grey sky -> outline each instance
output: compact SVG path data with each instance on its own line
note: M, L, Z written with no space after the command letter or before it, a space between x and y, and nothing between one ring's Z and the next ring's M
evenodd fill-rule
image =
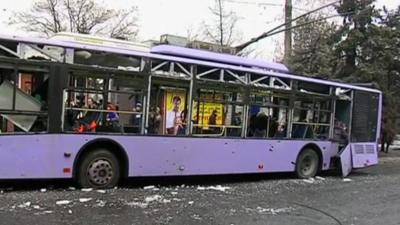
M193 33L199 32L202 21L206 21L210 20L210 15L208 7L214 5L214 0L105 0L101 2L115 8L128 8L134 5L138 6L140 32L138 37L142 40L153 39L159 39L160 35L165 33L186 36L189 29ZM284 0L229 0L226 4L227 7L237 13L240 18L238 25L238 29L240 32L239 41L245 41L283 22L283 8ZM6 23L11 16L13 11L26 10L30 7L33 1L25 0L0 0L0 33L7 34L26 35L26 32L20 31L13 27L9 27ZM253 45L257 57L267 59L273 59L275 55L275 51L280 51L274 46L282 46L282 35L277 35ZM399 4L398 0L378 0L377 3L378 8L384 4L390 8L394 8ZM303 13L302 9L297 9L295 13ZM268 5L261 5L264 3L272 3Z

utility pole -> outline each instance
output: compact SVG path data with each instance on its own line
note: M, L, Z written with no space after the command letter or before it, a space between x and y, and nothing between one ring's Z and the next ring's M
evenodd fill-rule
M287 64L287 63L292 51L292 28L291 30L292 23L291 25L292 17L292 0L285 0L285 27L286 29L284 39L284 63Z

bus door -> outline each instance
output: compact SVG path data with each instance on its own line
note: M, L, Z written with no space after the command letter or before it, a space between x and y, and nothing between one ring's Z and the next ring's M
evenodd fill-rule
M343 148L339 154L340 160L340 166L343 178L344 177L345 177L351 172L352 168L352 160L351 149L351 145L348 145L344 148Z

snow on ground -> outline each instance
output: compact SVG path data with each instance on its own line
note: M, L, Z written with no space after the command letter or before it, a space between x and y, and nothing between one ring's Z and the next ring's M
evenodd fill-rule
M217 186L213 186L205 187L199 186L198 185L197 190L212 190L225 192L227 190L232 189L229 187L224 187L220 185L215 185Z
M251 208L246 208L244 209L248 212L252 212L263 213L275 215L283 213L288 213L294 211L295 209L291 207L277 208L264 208L260 206L257 206L255 209Z
M81 198L80 197L79 202L83 203L88 202L92 200L92 198Z
M58 200L60 201L56 201L56 205L66 205L71 203L73 201L67 200Z

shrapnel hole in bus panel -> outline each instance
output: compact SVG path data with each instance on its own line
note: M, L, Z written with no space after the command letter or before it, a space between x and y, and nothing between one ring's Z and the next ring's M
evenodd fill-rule
M46 73L38 72L31 72L24 70L15 71L17 70L0 69L0 113L1 117L0 122L0 129L2 133L36 132L42 132L47 130L47 124L48 84L48 76Z

